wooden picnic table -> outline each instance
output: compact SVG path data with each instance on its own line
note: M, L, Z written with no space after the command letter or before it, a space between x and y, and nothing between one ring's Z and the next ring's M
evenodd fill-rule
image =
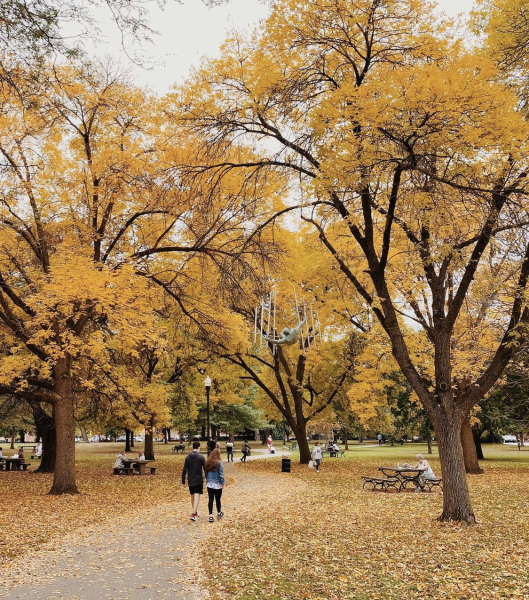
M423 487L419 481L419 476L426 471L424 469L396 467L379 467L378 470L382 472L387 477L396 477L400 483L400 490L405 489L407 483L412 482L422 489Z
M0 459L6 466L6 471L9 471L20 470L21 465L24 463L24 459L22 458L2 457L4 458Z
M146 475L146 467L150 462L154 462L153 460L149 460L145 459L144 460L132 459L123 459L123 463L125 466L125 468L137 468L140 475Z

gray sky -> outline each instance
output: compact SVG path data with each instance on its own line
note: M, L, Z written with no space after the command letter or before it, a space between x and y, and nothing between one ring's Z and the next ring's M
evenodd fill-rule
M199 63L200 57L206 55L217 57L220 45L226 36L226 32L233 28L250 30L257 22L268 14L269 8L256 0L231 0L228 5L209 9L204 6L200 0L184 0L182 5L169 0L162 12L153 2L150 20L152 28L159 32L151 46L146 46L145 50L157 63L149 70L132 65L132 70L137 84L145 85L163 94L175 83L181 83L185 78L191 66ZM119 38L107 13L101 11L98 16L107 42L98 44L93 50L93 54L120 54L123 65L131 64L122 51ZM451 16L470 9L473 0L438 0L439 8Z

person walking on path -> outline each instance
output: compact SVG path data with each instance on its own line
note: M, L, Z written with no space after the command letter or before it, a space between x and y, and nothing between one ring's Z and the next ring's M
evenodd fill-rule
M320 445L319 447L319 442L316 442L312 453L312 459L313 459L316 470L316 472L320 473L319 469L321 464L322 457L322 453Z
M219 520L223 517L223 513L221 509L221 499L223 488L225 484L225 480L221 457L220 449L216 448L210 454L205 463L206 480L206 484L208 495L208 502L209 522L214 522L213 509L213 503L216 502L217 516Z
M203 493L203 474L205 471L205 459L203 455L199 453L200 442L196 441L193 444L193 451L185 458L182 474L182 485L186 485L186 474L191 498L192 512L189 518L193 521L198 520L198 509L200 497Z
M245 439L242 446L242 453L243 455L240 460L243 462L246 462L247 455L249 455L250 451L250 446L247 440Z
M227 461L230 462L230 456L231 458L231 462L233 462L233 453L234 445L232 441L230 440L229 439L226 443L226 449L227 457Z
M270 454L273 444L273 440L271 435L268 435L267 442L268 450Z

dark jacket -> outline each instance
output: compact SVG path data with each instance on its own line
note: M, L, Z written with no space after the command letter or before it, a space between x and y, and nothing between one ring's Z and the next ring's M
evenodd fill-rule
M205 473L205 460L204 456L196 451L193 451L186 457L183 468L182 475L182 484L186 484L185 483L187 473L188 485L191 486L195 486L203 483L203 473Z

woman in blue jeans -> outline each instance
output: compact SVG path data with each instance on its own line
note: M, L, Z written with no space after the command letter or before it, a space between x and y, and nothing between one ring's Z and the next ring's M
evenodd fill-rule
M214 522L213 509L213 504L215 500L217 511L217 517L219 520L224 516L221 507L221 503L222 491L225 484L224 472L221 460L220 448L215 448L210 454L206 461L205 467L206 477L206 485L208 493L209 522Z

